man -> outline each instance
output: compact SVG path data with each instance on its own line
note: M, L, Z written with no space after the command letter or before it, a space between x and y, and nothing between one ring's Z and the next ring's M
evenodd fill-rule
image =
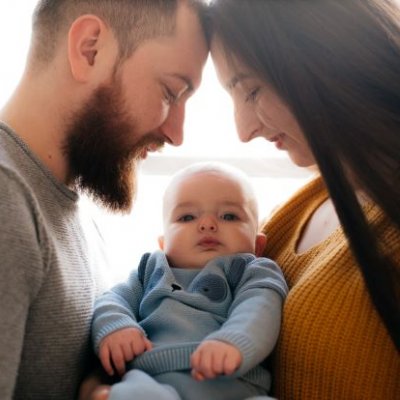
M0 399L72 400L76 397L89 360L88 337L94 299L100 289L94 271L104 262L95 240L96 230L84 234L77 204L77 191L87 193L111 210L126 211L130 209L135 190L135 163L165 143L179 146L182 142L185 101L199 85L208 50L202 27L200 0L40 0L34 13L32 42L26 69L16 91L0 113L0 306L0 318L3 324L0 335Z

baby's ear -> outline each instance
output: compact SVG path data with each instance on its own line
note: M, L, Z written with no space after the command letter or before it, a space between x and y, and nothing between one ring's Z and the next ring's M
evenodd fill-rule
M158 239L159 248L162 250L164 249L164 236L159 236Z
M255 250L255 255L258 257L262 256L266 245L267 241L266 235L263 233L258 233L256 237Z

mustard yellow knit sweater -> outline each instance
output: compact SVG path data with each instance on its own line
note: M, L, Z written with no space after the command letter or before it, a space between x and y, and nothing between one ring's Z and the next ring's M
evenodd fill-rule
M400 358L371 302L362 278L348 247L346 239L340 227L324 241L302 254L296 254L296 246L302 231L313 212L328 196L322 180L318 177L300 190L294 197L275 213L262 230L269 236L265 255L277 261L283 270L290 289L284 308L282 329L273 364L274 395L280 400L382 400L400 399ZM400 232L389 225L379 208L370 204L364 208L368 218L380 232L384 245L388 248L400 265Z

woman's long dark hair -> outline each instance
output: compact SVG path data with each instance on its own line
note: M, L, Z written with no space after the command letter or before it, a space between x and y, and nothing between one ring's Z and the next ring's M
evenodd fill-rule
M215 0L210 4L210 18L212 34L221 42L227 54L251 67L259 76L271 85L290 108L297 119L312 150L364 279L372 300L396 347L400 349L400 269L397 261L385 254L385 244L378 241L368 223L354 191L354 180L377 203L392 222L396 229L400 229L400 9L394 0Z

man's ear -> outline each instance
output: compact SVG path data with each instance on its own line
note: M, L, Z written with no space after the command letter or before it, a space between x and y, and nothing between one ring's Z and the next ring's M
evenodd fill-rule
M258 233L256 237L255 250L255 255L258 257L262 256L266 245L267 241L266 235L263 233Z
M71 71L73 78L79 82L86 82L96 62L96 58L99 49L101 37L108 30L102 20L96 16L88 14L89 15L82 15L73 22L68 33L68 55Z
M159 236L158 239L159 248L162 250L164 249L164 236Z

